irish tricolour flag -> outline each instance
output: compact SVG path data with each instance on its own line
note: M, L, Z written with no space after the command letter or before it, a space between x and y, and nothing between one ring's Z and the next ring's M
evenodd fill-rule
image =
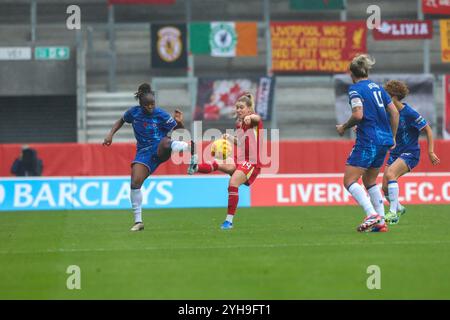
M210 23L190 23L190 49L193 54L207 54L218 57L251 56L257 56L257 22L212 22Z

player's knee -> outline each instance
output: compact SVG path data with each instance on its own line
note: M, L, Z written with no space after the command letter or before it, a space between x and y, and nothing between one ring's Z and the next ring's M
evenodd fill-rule
M164 162L168 160L171 156L171 152L170 148L162 148L157 150L157 155L161 162Z
M137 183L133 183L133 181L130 186L130 187L132 190L135 189L139 189L141 188L142 184Z
M170 158L171 154L171 141L168 137L164 137L160 142L157 149L157 155L159 159L163 162L167 161Z
M343 183L346 189L347 187L347 190L349 186L354 183L358 181L356 180L352 177L345 177L344 175Z
M163 138L162 138L159 144L159 147L163 149L170 149L171 145L171 141L172 142L170 138L169 137L165 137Z
M385 174L387 182L388 181L395 180L397 179L397 175L396 174L391 168L388 168Z
M235 181L233 181L230 179L228 187L239 187L239 184Z
M367 179L363 179L363 184L364 186L367 190L373 186L376 185L376 177L375 179L365 178Z
M229 187L234 187L238 188L243 182L239 181L242 179L238 179L236 176L232 176L230 179L229 183Z
M143 180L139 178L133 178L131 179L131 183L130 185L131 189L140 189L143 183Z

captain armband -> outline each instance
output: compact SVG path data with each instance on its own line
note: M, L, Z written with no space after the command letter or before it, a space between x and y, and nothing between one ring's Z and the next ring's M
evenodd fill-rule
M350 102L352 109L356 107L362 107L363 105L362 100L358 97L354 97L356 98L352 98Z

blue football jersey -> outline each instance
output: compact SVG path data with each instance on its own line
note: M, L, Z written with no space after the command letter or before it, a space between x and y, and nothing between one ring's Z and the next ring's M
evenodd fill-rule
M391 155L399 155L403 153L415 153L420 152L420 147L418 141L420 135L420 131L427 125L427 121L415 110L411 107L408 104L404 103L404 108L399 112L400 116L398 130L396 136L396 145L395 149L391 151Z
M162 138L166 136L177 124L170 114L162 109L156 107L151 114L145 112L143 108L139 106L133 106L124 113L123 118L124 121L132 124L135 137L137 141L137 149L157 146Z
M390 124L386 109L387 105L392 102L390 97L386 92L383 87L369 80L362 80L349 87L348 96L349 94L349 102L352 107L361 102L363 106L363 119L357 124L356 145L383 145L392 146L394 143Z

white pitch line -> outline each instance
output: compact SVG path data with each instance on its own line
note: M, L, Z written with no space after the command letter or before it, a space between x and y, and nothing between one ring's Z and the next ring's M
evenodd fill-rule
M213 246L189 247L154 247L132 248L73 248L75 249L64 248L32 251L0 251L0 255L19 254L30 254L53 253L66 253L89 252L104 252L127 251L134 251L138 252L145 251L176 250L201 250L226 249L255 248L253 249L270 248L297 247L345 246L348 245L365 246L369 245L371 246L375 245L379 246L406 245L450 245L450 241L438 241L401 241L379 242L369 244L365 242L343 242L321 243L308 243L286 244L239 245Z

